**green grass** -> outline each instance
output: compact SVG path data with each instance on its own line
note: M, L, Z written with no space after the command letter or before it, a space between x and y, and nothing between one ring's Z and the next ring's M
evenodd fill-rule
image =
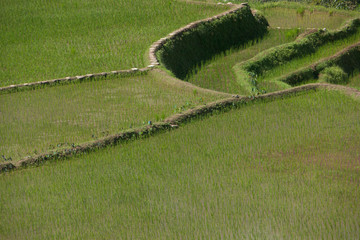
M204 88L217 90L218 91L233 93L244 93L242 87L237 83L237 79L232 67L239 62L245 61L253 57L259 53L269 48L295 40L295 36L287 37L288 30L284 30L270 29L268 34L262 39L255 43L250 43L242 49L233 49L222 54L217 55L211 60L205 63L200 67L194 70L186 79L187 81Z
M270 81L276 79L276 78L287 74L302 68L310 65L323 58L329 57L340 51L345 48L360 41L360 27L355 34L347 38L328 43L318 48L315 53L297 58L294 59L285 64L275 67L268 71L264 72L259 79L259 81Z
M53 87L0 95L0 154L17 161L27 155L33 155L51 149L59 147L66 147L95 139L122 131L129 128L147 124L149 120L154 122L165 118L184 108L188 108L224 97L201 89L196 90L191 86L153 70L148 75L112 79L57 86Z
M300 238L323 239L356 239L360 234L359 191L360 171L360 149L360 104L339 93L322 91L271 102L258 103L186 125L178 130L137 141L59 162L49 162L43 166L0 174L0 239L46 239L50 238L69 239L111 239L115 238L148 239L173 239L220 238L289 239Z
M0 60L0 86L29 82L115 70L144 67L148 64L147 51L151 44L174 30L191 22L200 19L225 11L228 7L193 4L169 0L154 0L150 1L136 0L129 1L123 0L107 0L101 1L83 0L42 1L38 0L1 0L0 5L0 51L2 56Z
M355 88L359 90L360 90L360 73L359 75L360 70L359 70L355 72L349 77L349 84L348 82L347 86Z
M319 28L336 29L341 26L343 22L351 18L351 16L347 14L340 13L336 13L332 16L329 16L329 12L316 10L312 12L308 10L305 10L303 18L297 13L297 9L278 7L272 7L270 8L260 8L262 12L267 19L271 27L292 28Z
M207 0L202 0L202 2L222 2L227 3L225 2L239 3L248 2L252 8L260 10L264 15L268 21L271 27L276 28L276 27L287 28L322 28L335 29L341 26L344 21L352 17L360 16L359 11L347 11L339 10L313 5L306 4L305 2L298 3L294 2L288 2L284 1L274 2L249 1L237 0L229 1ZM300 10L304 10L303 17L299 14ZM330 16L331 11L334 13Z

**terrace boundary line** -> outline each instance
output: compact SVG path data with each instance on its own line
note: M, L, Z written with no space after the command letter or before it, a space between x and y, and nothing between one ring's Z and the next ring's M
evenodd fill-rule
M152 44L149 50L149 54L150 64L146 67L138 69L139 68L133 68L125 70L117 70L108 72L96 73L92 73L84 75L75 76L42 81L7 86L3 87L0 87L0 93L16 91L22 89L32 89L40 86L51 85L70 82L89 80L91 79L105 77L109 75L115 75L126 76L133 75L139 73L143 73L152 70L155 66L160 65L155 53L159 49L169 40L173 38L182 33L197 27L200 24L206 22L210 22L235 12L244 7L249 5L245 3L240 4L226 4L232 6L231 9L217 15L204 19L192 22L185 26L179 29L174 31Z
M334 65L339 66L344 69L345 67L346 69L345 73L349 74L357 68L360 64L359 62L355 62L351 61L352 55L360 56L360 41L343 49L331 56L321 59L316 62L304 67L300 69L279 77L274 79L273 81L280 81L292 85L301 84L301 83L311 79L313 77L318 76L320 72L326 68ZM345 59L349 59L350 62L341 63ZM357 64L358 66L353 66Z
M38 165L47 161L59 159L64 159L75 155L92 151L131 140L138 139L142 137L148 137L154 134L173 129L178 128L178 124L186 123L188 120L209 114L218 110L226 110L231 108L240 106L243 104L260 100L275 100L279 98L286 97L304 92L313 91L320 89L333 90L340 91L347 95L355 98L355 100L360 100L360 91L356 89L349 87L325 83L314 83L279 91L256 96L252 96L248 97L244 96L235 96L210 103L190 109L182 113L178 113L165 119L163 122L158 122L150 125L144 126L134 129L127 130L114 135L108 136L101 139L85 143L69 148L52 151L23 159L17 162L8 162L0 163L0 173L2 173L30 166Z

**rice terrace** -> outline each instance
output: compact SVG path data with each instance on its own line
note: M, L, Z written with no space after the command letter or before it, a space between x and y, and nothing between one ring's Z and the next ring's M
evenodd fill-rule
M186 0L0 0L0 239L359 239L360 232L360 0L241 1L211 0L194 1Z

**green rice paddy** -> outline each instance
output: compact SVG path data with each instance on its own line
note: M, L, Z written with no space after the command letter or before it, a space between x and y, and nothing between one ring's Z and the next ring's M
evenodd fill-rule
M314 90L276 99L252 101L227 111L220 111L193 119L174 130L63 159L51 160L35 166L0 173L0 239L267 239L357 239L360 234L360 120L360 101L337 91ZM293 41L306 28L337 29L348 19L360 15L356 12L336 11L304 5L304 16L297 14L300 4L274 3L250 3L265 14L271 26L266 36L238 49L232 49L214 57L189 75L186 82L170 76L168 72L157 69L141 74L125 77L114 76L106 78L0 94L0 163L19 159L63 147L69 147L158 121L187 109L231 96L227 93L245 94L233 71L233 66L249 59L269 48ZM172 0L97 1L80 0L44 1L36 0L2 0L0 4L0 86L137 67L148 66L147 51L152 43L190 22L223 12L230 7ZM357 35L322 47L314 55L292 60L288 64L265 73L272 78L290 72L334 53L359 40ZM347 86L360 90L359 71L349 75Z
M69 160L50 162L44 165L0 175L0 213L1 239L16 239L79 238L83 239L114 238L144 239L151 238L275 238L335 238L355 239L360 233L359 214L360 148L360 107L359 103L339 93L322 91L271 102L255 103L230 112L221 114L185 125L178 130L84 155Z

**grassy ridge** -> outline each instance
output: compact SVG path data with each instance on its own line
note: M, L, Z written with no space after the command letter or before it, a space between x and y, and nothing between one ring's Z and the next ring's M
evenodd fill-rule
M238 69L242 68L246 71L261 75L273 68L284 64L294 59L315 53L318 48L335 41L340 41L356 35L360 26L360 18L352 20L338 30L332 31L326 31L320 30L300 40L274 48L273 48L258 55L252 59L236 67Z
M261 88L267 87L265 90L276 90L290 87L286 84L281 82L272 82L276 85L269 88L269 86L263 85L259 88L257 77L261 77L273 69L280 66L285 65L294 60L307 56L312 55L317 52L318 49L324 46L325 51L320 51L320 54L328 56L329 52L331 53L336 52L339 48L344 47L348 44L347 39L350 38L350 42L354 43L359 40L359 34L358 32L360 24L360 18L356 18L348 22L338 30L332 31L320 30L305 37L297 41L272 48L259 54L250 60L236 64L234 68L239 83L246 89L249 94L256 94L259 92L263 91ZM331 45L335 42L340 42L339 46ZM264 82L261 78L259 82ZM316 57L320 59L321 55Z
M283 84L285 88L289 88L291 84L291 86L300 85L305 83L314 82L328 82L338 84L346 84L353 81L349 77L355 74L360 68L360 63L358 59L360 59L360 42L349 46L338 52L330 57L322 59L312 64L290 73L279 77L272 81L260 81L259 86L269 83L273 83L277 85ZM324 73L328 73L326 78L324 75ZM273 89L277 90L278 88Z
M335 41L326 44L316 49L316 51L312 54L306 55L292 60L288 62L270 69L265 72L261 75L261 80L271 80L280 76L285 75L289 73L302 68L316 62L321 59L329 57L333 55L339 51L351 45L360 41L360 28L358 28L356 33L348 38Z
M202 5L195 5L169 0L154 0L150 1L136 0L129 1L123 0L106 0L102 1L82 0L47 1L33 0L2 0L0 4L0 49L2 56L0 60L0 86L6 86L12 84L38 81L77 75L146 66L148 62L145 53L151 44L172 31L190 22L214 15L227 9L227 7Z
M224 95L212 93L205 90L196 89L157 71L153 71L146 75L113 79L58 86L50 88L46 88L9 94L0 94L0 143L0 155L17 160L27 155L31 155L59 147L66 147L119 132L122 130L146 124L150 121L158 121L178 111L221 98Z
M0 237L7 239L32 238L80 238L84 239L105 238L207 238L211 237L244 238L251 236L255 238L355 238L360 234L358 203L360 192L358 186L360 179L359 169L360 119L360 104L338 93L322 91L272 102L258 103L186 125L177 131L107 149L67 161L48 163L43 166L0 175Z

